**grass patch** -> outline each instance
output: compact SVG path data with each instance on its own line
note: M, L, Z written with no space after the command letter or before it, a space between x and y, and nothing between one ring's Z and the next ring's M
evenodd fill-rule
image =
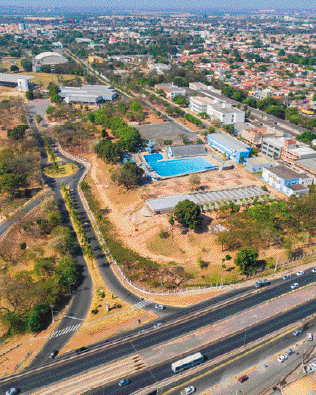
M77 172L79 168L75 165L71 163L67 163L61 164L56 163L56 164L57 165L53 164L45 168L44 172L47 176L56 178L59 177L64 177L69 176Z
M166 256L171 256L177 249L178 251L178 247L176 243L173 238L170 237L166 238L161 238L158 233L153 239L153 240L147 242L145 246L149 249L148 250L156 254Z

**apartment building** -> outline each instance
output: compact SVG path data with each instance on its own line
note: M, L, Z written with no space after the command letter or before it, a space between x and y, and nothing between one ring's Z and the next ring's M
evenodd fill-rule
M313 184L313 177L309 176L305 173L299 173L293 170L286 166L282 165L268 168L267 167L263 168L262 175L263 180L274 188L283 193L289 196L293 195L298 196L304 195L309 193L309 189L307 186Z
M281 159L286 162L293 164L296 161L304 159L308 159L316 157L316 151L311 148L306 144L295 140L289 137L270 137L263 139L261 149L262 153L266 156L273 159Z
M214 104L214 100L211 99L207 97L195 96L197 97L190 97L190 103L189 107L191 111L197 114L204 113L202 112L208 113L208 106L210 106Z

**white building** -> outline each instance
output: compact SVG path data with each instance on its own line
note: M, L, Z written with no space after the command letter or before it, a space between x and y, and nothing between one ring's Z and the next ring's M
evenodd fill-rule
M293 170L286 166L281 165L268 168L267 167L263 168L262 173L262 179L274 188L283 193L289 196L293 195L298 196L304 195L309 193L309 188L306 186L313 184L313 178L305 173L299 173Z
M205 112L209 115L211 119L217 119L224 125L229 125L237 123L241 123L245 121L245 112L234 107L229 103L224 102L220 102L206 97L197 96L190 98L190 110L197 114Z
M182 88L177 86L172 83L171 84L167 83L163 83L161 84L157 84L155 87L155 89L162 89L166 94L167 98L172 99L176 97L177 96L185 96L186 94L186 89Z
M99 85L86 85L81 87L66 87L62 86L59 95L68 103L73 102L75 103L92 104L94 105L103 103L106 101L110 101L114 99L117 95L114 89L109 86Z
M25 92L29 90L29 88L28 81L33 78L35 77L33 76L18 74L0 73L0 85L15 88L17 88L17 90Z

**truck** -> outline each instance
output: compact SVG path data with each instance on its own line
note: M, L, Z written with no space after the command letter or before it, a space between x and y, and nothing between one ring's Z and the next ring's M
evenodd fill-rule
M265 280L260 280L255 283L255 287L258 288L264 287L265 286L270 285L270 282L268 280L264 279Z

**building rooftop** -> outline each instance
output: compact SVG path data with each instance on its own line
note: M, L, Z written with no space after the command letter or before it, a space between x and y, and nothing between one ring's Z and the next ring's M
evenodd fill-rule
M205 145L201 144L199 145L184 145L170 146L170 149L172 153L175 157L191 157L195 156L206 155L206 150Z
M281 178L285 180L288 180L300 178L306 178L306 173L299 173L293 170L286 166L280 165L281 166L277 166L269 168L268 170L272 173Z
M256 156L258 157L254 157L246 158L245 160L246 162L253 166L256 166L264 164L271 164L271 163L277 166L277 162L274 161L265 157L261 156Z
M288 185L287 187L295 192L300 191L309 191L309 187L308 189L307 187L302 185L303 184L295 184L293 185Z
M20 79L30 80L31 79L35 77L33 76L32 76L21 74L14 74L4 73L0 73L0 81L4 82L13 83L17 83L17 80Z
M236 151L240 151L244 152L245 150L249 150L252 148L251 147L247 145L233 137L229 135L221 133L215 133L208 135L208 141L213 141L211 140L217 141L225 146L229 147L231 149Z
M63 57L63 56L56 52L52 52L46 51L48 52L43 52L35 56L35 59L39 60L43 58L48 56L52 56Z
M306 170L311 172L312 173L316 173L316 158L309 158L305 159L301 159L295 162L297 164L301 166Z
M146 200L147 205L154 211L159 211L172 210L179 202L184 200L188 200L192 201L197 204L202 204L220 201L223 200L234 200L264 195L268 194L260 188L256 186L251 186L247 187L232 189L215 191L205 192L199 192L188 194L180 194L165 196L160 198L154 199L150 199Z

